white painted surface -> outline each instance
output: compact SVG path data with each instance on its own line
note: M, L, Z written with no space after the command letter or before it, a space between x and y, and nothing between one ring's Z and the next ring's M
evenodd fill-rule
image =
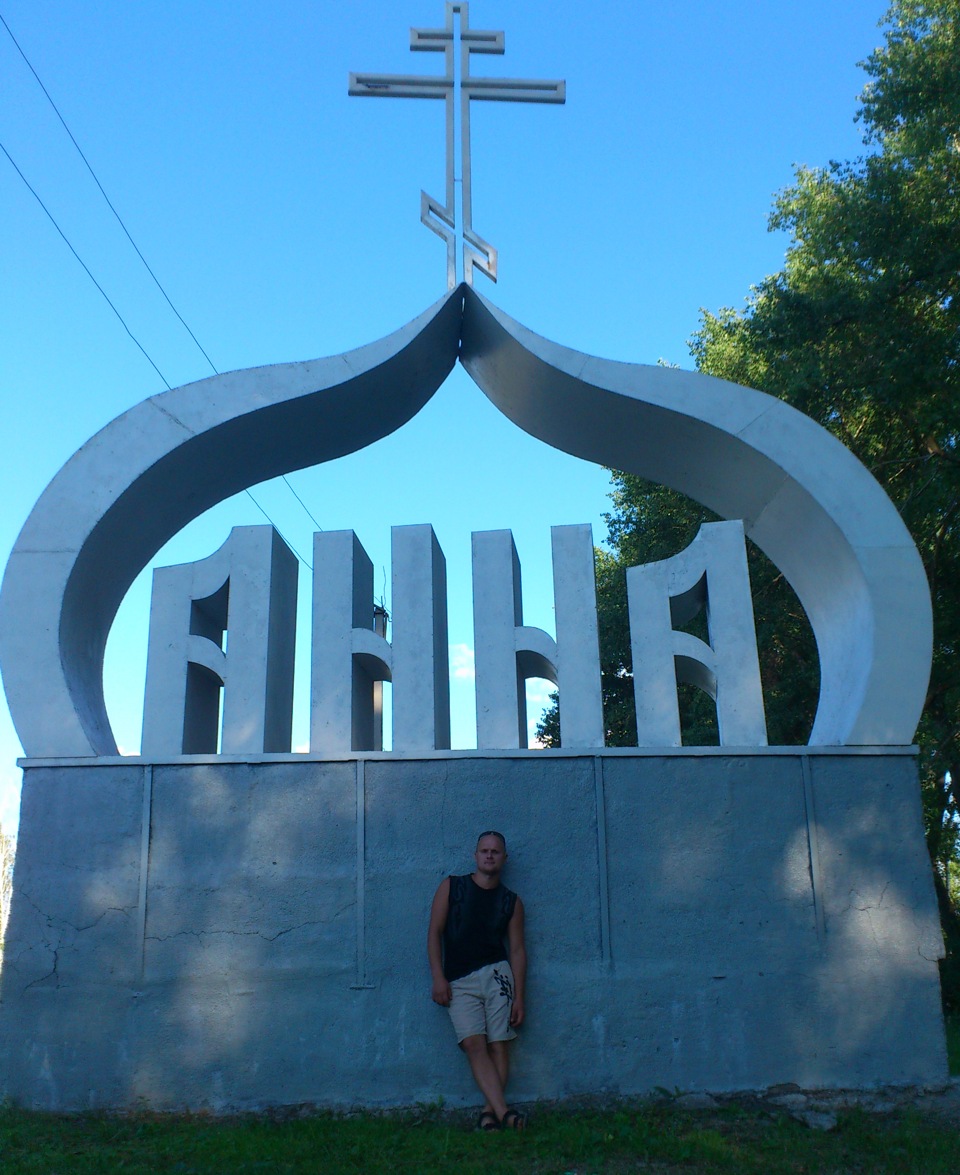
M144 402L109 425L70 459L42 496L18 538L0 590L0 658L10 707L27 755L101 756L117 751L102 698L103 650L110 625L129 583L166 539L213 503L263 478L361 448L404 424L439 386L458 355L492 402L513 421L547 443L588 460L620 468L680 489L728 519L743 518L746 531L794 586L814 630L821 662L821 694L811 744L900 745L911 742L924 702L931 658L932 614L922 563L896 509L864 467L825 430L773 397L699 374L595 359L539 338L462 286L402 330L373 345L327 360L233 373L174 390ZM530 637L528 655L552 663L551 638Z
M0 661L8 703L26 754L95 756L115 754L116 745L103 701L103 653L110 626L127 589L141 569L169 538L215 503L262 480L364 448L407 422L435 392L456 362L461 306L457 292L444 297L406 327L372 344L327 359L270 366L219 375L152 397L120 416L91 438L63 467L38 500L13 549L0 590Z
M677 681L690 681L715 699L721 746L764 746L767 739L752 602L742 524L738 521L703 525L689 547L668 559L627 570L627 591L639 746L681 745L681 733ZM703 609L707 612L708 643L679 629Z
M471 290L466 291L461 361L493 403L528 433L571 454L635 474L682 491L727 519L743 519L746 533L787 577L804 607L816 637L821 667L821 695L810 744L894 745L910 743L920 717L929 676L932 644L932 614L927 582L917 550L895 507L866 469L838 441L809 418L769 395L698 373L604 360L585 355L535 335Z
M155 570L152 597L141 753L153 759L171 753L208 753L217 751L220 732L220 689L222 685L222 753L253 754L290 751L298 571L295 557L272 526L236 527L222 547L205 560ZM225 632L228 637L226 651L221 647Z

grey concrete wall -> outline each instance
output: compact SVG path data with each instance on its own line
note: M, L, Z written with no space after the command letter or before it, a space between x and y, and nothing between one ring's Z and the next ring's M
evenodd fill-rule
M281 759L255 763L27 763L14 894L0 990L0 1095L37 1107L253 1108L271 1104L398 1105L442 1098L453 1104L477 1100L444 1012L431 1003L424 946L428 906L442 876L469 870L476 832L498 826L509 839L508 883L525 897L531 965L527 1022L516 1048L512 1098L523 1100L600 1090L638 1093L657 1086L727 1090L794 1081L806 1087L941 1082L947 1074L936 962L942 943L922 831L915 761L909 754L777 750L740 755L648 753L379 756L334 762Z

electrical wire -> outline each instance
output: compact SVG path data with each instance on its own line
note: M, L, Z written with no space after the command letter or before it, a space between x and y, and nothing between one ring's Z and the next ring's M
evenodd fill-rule
M136 337L112 301L58 224L56 220L33 186L32 186L3 143L0 141L0 148L32 195L36 200L74 256L103 297L129 336L156 372L169 391L172 387L157 365Z
M323 532L324 528L320 524L289 480L286 474L282 474L281 478L318 530Z
M58 233L118 319L128 335L156 372L168 390L172 390L171 385L152 358L134 334L111 299L81 257L39 195L10 154L5 145L0 140L0 149L38 203ZM283 533L249 489L245 493L295 554L298 560L312 571L312 565L302 556L294 545ZM307 509L288 481L288 487L301 504ZM312 514L307 510L308 515L312 518Z
M254 496L248 488L244 492L272 526L276 530L280 537L292 551L298 560L312 572L312 564L307 561L299 552L292 542L286 537L261 504Z
M14 45L44 94L126 237L166 302L216 375L221 373L176 307L141 251L99 179L52 97L1 13L0 20ZM129 335L169 390L171 386L153 360L131 330L113 303L68 239L36 191L28 181L5 147L0 142L0 147L85 271L107 302ZM312 570L312 566L283 535L279 528L249 489L246 494L294 552L302 563ZM317 529L323 531L322 527L286 475L282 474L281 479Z
M1 13L0 20L21 56L43 92L56 115L121 228L168 305L203 355L214 372L220 374L209 356L175 306L134 240L92 167L49 92L11 30Z

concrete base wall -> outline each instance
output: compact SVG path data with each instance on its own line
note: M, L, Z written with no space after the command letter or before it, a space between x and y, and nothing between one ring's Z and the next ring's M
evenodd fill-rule
M383 755L331 763L279 757L260 763L26 763L14 897L0 987L0 1095L32 1107L255 1108L273 1104L400 1105L443 1098L454 1105L478 1100L444 1012L432 1004L424 946L433 889L446 873L469 871L477 832L502 828L511 854L505 878L528 906L528 1022L516 1046L511 1098L520 1101L598 1091L639 1093L656 1087L729 1090L792 1082L808 1088L943 1082L947 1073L937 967L942 941L922 830L915 762L909 753L773 751L762 753L455 754L415 760Z

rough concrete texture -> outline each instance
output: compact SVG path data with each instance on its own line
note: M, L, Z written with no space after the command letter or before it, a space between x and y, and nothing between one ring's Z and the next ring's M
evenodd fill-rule
M910 754L777 751L762 753L449 754L417 759L381 755L335 762L295 761L26 765L14 898L0 991L1 1095L33 1107L255 1108L277 1104L398 1105L439 1099L455 1105L477 1100L444 1011L430 1003L424 932L433 891L445 873L468 871L477 831L499 826L511 849L506 880L527 903L530 968L527 1023L515 1048L514 1100L667 1089L732 1091L792 1082L809 1089L943 1083L947 1073L937 971L941 939L921 824L915 764Z
M373 565L354 531L327 531L314 534L311 681L311 753L328 758L349 751L382 750L382 710L375 698L375 682L392 681L392 741L394 749L406 751L450 748L450 698L448 659L446 561L431 525L425 524L391 527L392 601L393 641L374 631Z
M291 751L298 565L296 557L273 526L234 527L227 541L212 556L193 562L154 570L141 749L144 756L154 759L168 755L218 753L241 755ZM223 642L229 632L228 652Z
M477 744L480 749L526 748L529 738L525 689L526 678L543 678L558 687L564 699L564 745L568 748L591 748L604 746L599 644L592 528L588 524L551 527L556 641L542 629L523 625L521 565L510 530L481 531L472 533L473 598Z

